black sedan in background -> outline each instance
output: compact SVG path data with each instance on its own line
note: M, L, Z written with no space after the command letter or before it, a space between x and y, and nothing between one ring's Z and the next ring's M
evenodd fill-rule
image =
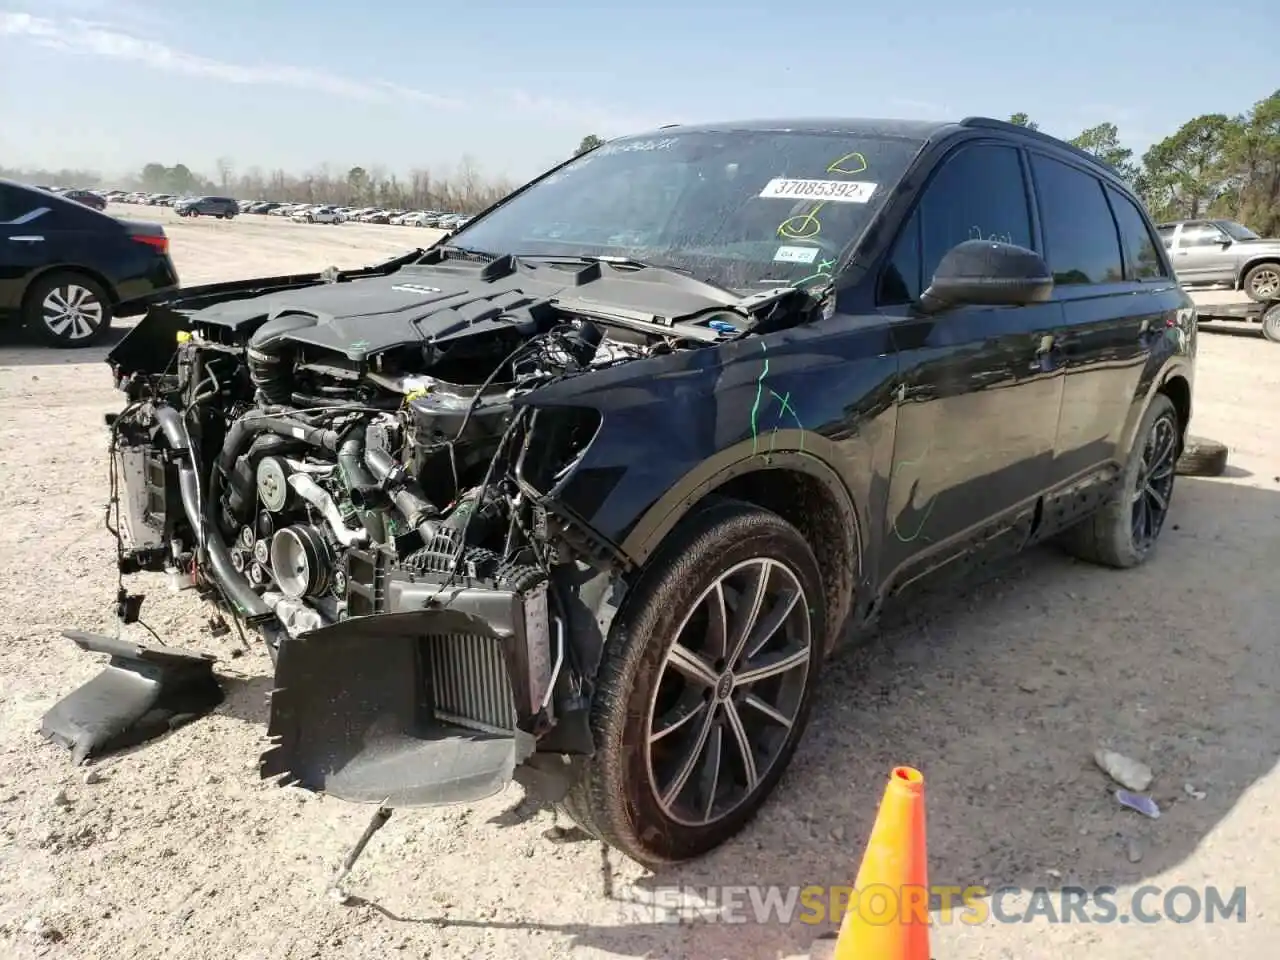
M141 313L150 302L178 286L178 276L169 254L169 241L161 225L119 220L62 196L0 178L0 317L22 321L43 341L56 347L81 347L98 342L107 332L113 317Z
M107 205L106 199L100 195L87 190L75 189L64 191L61 195L98 211L104 211Z

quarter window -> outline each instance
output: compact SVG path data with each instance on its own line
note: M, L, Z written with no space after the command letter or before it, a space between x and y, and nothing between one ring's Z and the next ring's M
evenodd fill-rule
M1116 226L1100 180L1076 168L1039 154L1032 154L1032 166L1043 219L1047 259L1057 285L1097 284L1121 281L1124 277L1123 260Z
M985 239L1031 247L1030 215L1020 159L1016 148L996 145L965 146L946 160L926 188L915 212L904 226L880 283L880 303L886 305L914 301L928 285L943 256L956 245L967 240Z
M1125 259L1126 276L1130 279L1152 279L1167 276L1156 246L1156 242L1146 221L1139 209L1130 199L1113 189L1107 187L1107 194L1118 225Z

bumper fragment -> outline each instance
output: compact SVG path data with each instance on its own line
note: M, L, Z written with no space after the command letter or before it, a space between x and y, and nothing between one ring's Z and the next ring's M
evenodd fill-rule
M224 694L212 670L214 657L170 647L148 647L105 636L77 631L66 631L62 634L87 652L110 654L110 661L100 674L58 702L43 717L41 732L48 739L70 748L76 765L90 758L147 742L207 714L223 702Z
M375 803L389 808L427 806L476 801L500 792L535 749L527 673L524 607L518 595L499 590L464 590L451 595L448 607L427 607L402 594L392 605L401 611L348 619L280 643L267 733L273 744L262 754L261 775L354 802Z

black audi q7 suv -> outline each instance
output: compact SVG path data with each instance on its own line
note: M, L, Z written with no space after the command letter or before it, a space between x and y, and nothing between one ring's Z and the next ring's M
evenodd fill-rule
M129 405L111 426L129 502L151 504L132 524L129 569L177 567L265 640L277 663L263 773L354 801L400 806L480 799L515 779L636 860L652 865L702 855L739 832L776 786L805 728L819 676L844 628L871 625L885 600L911 587L1051 539L1086 561L1123 569L1149 559L1165 522L1192 405L1197 317L1140 202L1112 170L1064 142L1000 121L795 120L674 127L608 142L545 173L430 248L366 270L198 287L153 310L110 357Z

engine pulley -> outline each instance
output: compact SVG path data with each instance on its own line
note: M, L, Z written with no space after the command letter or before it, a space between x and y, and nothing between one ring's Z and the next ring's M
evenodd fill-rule
M267 510L278 513L284 509L287 503L290 489L287 480L288 472L283 462L277 457L266 457L259 462L256 473L256 478L259 496L263 505Z
M318 596L328 589L336 559L329 543L321 531L309 525L295 525L278 530L272 538L270 550L270 565L277 587L288 599L297 600L307 596Z

